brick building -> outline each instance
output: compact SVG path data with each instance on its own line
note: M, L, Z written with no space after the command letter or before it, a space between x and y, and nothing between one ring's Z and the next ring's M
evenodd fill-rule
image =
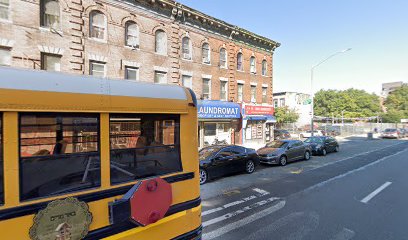
M8 65L25 68L59 71L76 74L86 74L117 79L125 79L148 82L178 84L193 88L198 98L258 105L272 105L272 78L273 52L280 44L274 41L214 18L171 0L141 0L131 1L121 0L0 0L0 65ZM235 137L230 137L232 142L240 143L242 119L229 126L236 132Z

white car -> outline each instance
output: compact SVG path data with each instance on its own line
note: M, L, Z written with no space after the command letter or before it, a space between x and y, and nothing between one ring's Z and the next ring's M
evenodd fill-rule
M307 138L312 136L310 129L309 131L302 132L299 134L300 138ZM313 132L314 134L312 135L317 136L324 136L323 132L320 130L314 130Z

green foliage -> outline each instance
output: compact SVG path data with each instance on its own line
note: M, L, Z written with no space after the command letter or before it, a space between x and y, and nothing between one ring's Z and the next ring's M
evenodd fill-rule
M400 88L390 93L386 99L384 103L384 105L388 112L382 115L383 121L384 122L398 123L401 119L405 118L406 120L408 117L408 85L405 85Z
M377 116L381 110L379 98L377 95L368 93L363 90L351 89L344 90L341 91L337 90L322 90L318 91L315 95L314 102L314 111L316 116L322 116L331 117L332 115L335 117L342 117L342 111L344 111L344 117L349 118L366 117Z
M295 122L299 119L299 115L294 109L290 109L286 106L287 107L280 107L275 109L275 116L277 120L277 123L291 123Z

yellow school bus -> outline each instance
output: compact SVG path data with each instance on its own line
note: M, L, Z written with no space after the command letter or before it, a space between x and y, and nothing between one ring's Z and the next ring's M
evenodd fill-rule
M81 239L107 239L112 240L149 239L201 239L201 204L199 184L197 142L197 102L194 93L190 90L179 86L139 83L123 80L112 80L39 71L24 70L1 67L0 72L0 219L0 239L72 240Z

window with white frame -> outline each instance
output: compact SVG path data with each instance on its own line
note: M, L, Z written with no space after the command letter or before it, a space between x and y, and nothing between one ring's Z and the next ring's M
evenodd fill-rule
M250 59L250 72L252 73L256 73L256 60L254 56L253 55Z
M138 48L139 46L139 30L138 26L135 22L131 21L128 21L125 26L125 38L126 46L128 46L134 48Z
M154 80L155 83L162 84L167 84L167 73L165 72L159 71L155 71Z
M0 0L0 19L9 20L9 16L10 14L9 15L10 10L9 12L10 6L10 1L8 0Z
M262 87L262 103L267 103L267 87Z
M61 71L61 57L60 55L56 55L44 53L42 53L41 56L41 68L42 70L51 71Z
M211 58L210 60L211 57L210 46L208 43L204 43L202 46L202 62L208 64L212 63L211 62Z
M184 59L191 60L192 58L192 47L190 39L191 38L185 37L182 40L182 58Z
M285 100L286 99L282 98L280 100L280 107L284 107L285 105Z
M220 81L220 100L227 101L228 88L227 81Z
M238 83L237 90L237 99L239 102L243 102L243 92L244 84L240 83Z
M264 60L262 62L262 75L265 76L267 75L267 62L268 61Z
M10 66L11 64L11 49L9 48L1 48L0 46L0 67L1 65L4 66Z
M211 99L211 80L207 78L203 78L202 93L202 98L203 100L207 100Z
M225 48L221 48L220 51L220 67L223 68L227 68L227 52Z
M90 37L96 39L102 40L106 40L107 22L106 16L101 12L99 11L92 11L90 14Z
M167 53L167 37L166 33L162 30L157 30L155 33L155 52L159 54L166 55Z
M106 76L105 63L101 62L94 61L90 61L90 75L98 77L104 77Z
M129 80L138 81L139 81L139 68L135 67L125 66L125 79Z
M242 71L243 71L243 55L241 52L237 54L237 70Z
M182 85L185 87L192 89L192 76L186 75L182 75Z
M44 27L55 29L60 29L60 8L59 1L55 0L43 0L40 2L41 6L41 26Z
M251 88L251 102L255 103L256 101L256 93L257 87L254 85L252 85Z

